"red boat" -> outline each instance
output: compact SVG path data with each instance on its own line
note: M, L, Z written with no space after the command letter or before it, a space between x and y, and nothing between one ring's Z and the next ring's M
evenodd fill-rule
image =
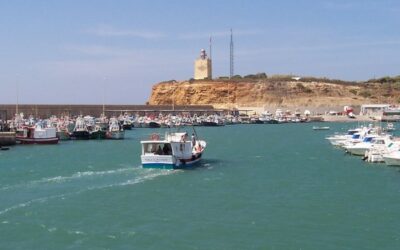
M31 127L25 126L17 130L16 137L16 141L20 143L21 144L57 144L59 140L56 136L56 128L44 128L39 124L37 124L33 127Z

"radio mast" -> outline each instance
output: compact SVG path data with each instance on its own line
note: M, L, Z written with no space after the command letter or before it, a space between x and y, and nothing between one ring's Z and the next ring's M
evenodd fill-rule
M230 43L230 77L231 79L234 75L234 51L233 34L232 30L231 28Z

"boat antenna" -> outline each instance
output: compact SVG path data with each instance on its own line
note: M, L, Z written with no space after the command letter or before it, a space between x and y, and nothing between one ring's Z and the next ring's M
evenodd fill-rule
M196 138L198 139L198 136L194 126L192 124L192 128L194 132Z

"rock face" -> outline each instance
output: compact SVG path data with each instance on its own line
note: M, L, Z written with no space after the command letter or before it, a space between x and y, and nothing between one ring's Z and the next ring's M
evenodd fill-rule
M180 82L172 81L159 83L153 86L149 104L154 105L182 105L207 104L212 105L217 108L236 107L264 106L288 108L309 107L315 108L324 107L335 107L349 105L356 106L369 103L398 103L400 95L400 89L393 85L386 85L379 83L337 83L318 81L275 80L265 79L254 81L239 80L233 81L226 80L200 81L184 81Z

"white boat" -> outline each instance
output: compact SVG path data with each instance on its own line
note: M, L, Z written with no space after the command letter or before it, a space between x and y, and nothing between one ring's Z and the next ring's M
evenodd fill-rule
M327 137L326 139L334 146L338 146L348 140L353 138L354 140L357 136L357 138L361 135L358 133L360 133L362 129L360 128L356 128L358 129L354 129L348 130L346 134L336 134L332 136Z
M106 138L109 139L124 139L124 131L119 122L115 117L111 118L110 119L108 132L107 130L106 134Z
M143 168L177 169L182 168L189 167L200 161L206 147L206 142L203 140L198 140L193 134L191 139L189 139L188 134L184 132L168 133L168 131L165 135L164 139L161 139L159 135L153 134L150 139L141 141L142 149L141 160Z
M386 165L393 166L400 166L400 151L398 150L395 151L387 154L382 155L384 160Z
M371 147L365 154L364 160L368 162L375 163L385 162L383 155L389 154L395 151L398 151L400 146L398 141L389 140L382 144L373 144Z
M23 126L17 130L16 137L16 139L19 143L24 144L57 144L59 140L56 136L56 128L52 127L46 127L41 124L42 123L38 123L34 126Z
M343 147L346 151L347 152L353 155L355 155L364 156L366 151L370 149L372 145L372 143L380 144L384 143L385 138L379 138L379 136L377 135L368 135L363 138L361 142L355 141L351 141L351 142L344 145L343 146Z
M313 126L313 130L328 130L331 128L328 126Z

